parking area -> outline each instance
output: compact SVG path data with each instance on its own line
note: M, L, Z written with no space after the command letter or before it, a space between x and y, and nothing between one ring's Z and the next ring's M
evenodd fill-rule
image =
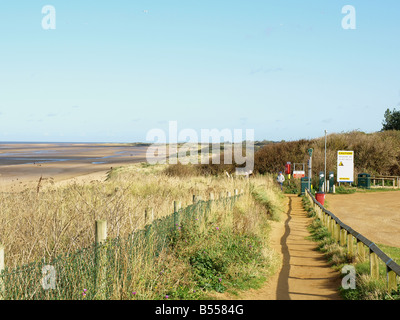
M396 247L400 247L400 191L388 192L375 192L365 193L343 194L327 194L326 199L327 209L336 215L341 221L362 234L369 239L377 244L383 244Z

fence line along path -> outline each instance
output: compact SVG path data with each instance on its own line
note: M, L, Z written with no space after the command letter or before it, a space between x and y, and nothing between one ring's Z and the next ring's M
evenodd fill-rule
M396 263L374 243L361 234L345 224L331 212L324 208L307 189L306 194L307 198L310 200L317 215L334 239L342 246L347 247L347 252L350 254L358 255L361 260L365 259L367 254L369 255L370 276L375 279L379 279L379 259L383 262L386 267L386 274L387 288L389 291L393 290L397 290L398 277L400 276L400 266Z

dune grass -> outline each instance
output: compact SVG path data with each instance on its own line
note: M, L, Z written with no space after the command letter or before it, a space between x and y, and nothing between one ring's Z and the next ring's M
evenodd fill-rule
M265 281L272 272L276 257L268 245L269 221L280 209L281 195L271 177L259 176L249 179L214 176L172 176L166 173L166 165L136 164L128 167L111 169L106 181L58 186L57 184L44 186L39 190L28 190L18 193L0 193L0 241L5 247L5 262L8 270L36 261L51 261L59 256L71 255L91 247L94 241L95 221L106 220L110 242L110 257L115 272L109 270L108 281L114 281L107 294L110 299L203 299L211 291L219 292L250 287ZM154 213L154 221L171 216L175 200L184 208L192 204L194 195L206 201L212 192L217 199L226 197L229 191L233 196L235 189L245 192L232 206L216 201L206 220L199 227L190 224L182 225L179 234L172 235L172 241L151 260L147 260L146 245L138 245L135 249L135 264L124 248L128 248L128 243L116 246L117 240L126 239L145 227L145 210ZM51 296L58 299L95 299L97 294L91 294L89 275L85 274L85 262L83 257L79 263L79 270L72 269L67 272L77 272L67 296ZM29 299L30 295L22 294L15 299Z

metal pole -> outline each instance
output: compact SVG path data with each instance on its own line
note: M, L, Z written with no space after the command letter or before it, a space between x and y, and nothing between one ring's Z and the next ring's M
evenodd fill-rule
M310 187L311 182L312 168L312 156L310 156L308 170L309 168L308 173L308 189L311 193L311 185Z
M308 153L310 157L309 161L308 162L308 170L309 168L308 177L308 189L311 193L311 182L312 166L312 155L313 149L309 148L311 149L308 149Z
M328 190L327 189L326 171L326 148L327 134L327 130L325 130L325 164L324 179L324 191L326 194Z

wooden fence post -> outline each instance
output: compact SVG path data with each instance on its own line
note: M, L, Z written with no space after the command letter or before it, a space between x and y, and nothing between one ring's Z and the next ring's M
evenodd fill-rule
M145 227L148 223L149 217L149 213L147 207L145 210Z
M107 262L106 258L107 251L106 253L106 248L102 246L106 241L107 237L107 222L104 220L96 221L95 230L96 254L96 299L105 300L106 280L106 262Z
M328 227L328 223L329 215L325 213L324 216L324 225L327 229Z
M360 261L361 261L365 260L365 247L363 243L361 241L357 240L357 254Z
M105 242L107 238L107 222L104 220L100 220L96 221L96 233L95 238L96 244L101 244Z
M347 230L343 229L341 229L340 232L340 245L344 247L345 246L347 241L346 242L347 236Z
M335 222L335 226L334 237L337 243L339 243L340 235L340 227L339 223Z
M355 254L354 253L354 238L352 234L348 234L347 237L347 253L351 255Z
M154 220L154 209L152 208L146 208L145 211L145 226L149 224L149 223L151 224Z
M379 277L379 266L378 257L371 249L370 251L370 274L373 279L378 279Z
M179 208L178 207L178 202L176 201L174 201L174 228L177 229L178 229L179 223L180 223L178 213Z
M197 201L197 199L196 195L193 195L192 201L194 205Z
M4 246L2 245L0 245L0 276L5 269L4 254ZM4 299L5 289L4 283L2 278L0 278L0 300L2 300Z
M393 290L397 291L397 280L396 276L397 276L395 272L391 270L387 266L387 283L389 292L391 292Z

